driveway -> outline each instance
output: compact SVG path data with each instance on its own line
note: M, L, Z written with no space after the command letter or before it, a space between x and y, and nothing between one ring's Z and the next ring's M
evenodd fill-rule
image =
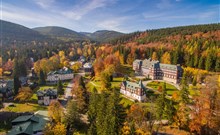
M72 93L73 81L71 81L67 86L65 92L65 98L68 99L72 97Z

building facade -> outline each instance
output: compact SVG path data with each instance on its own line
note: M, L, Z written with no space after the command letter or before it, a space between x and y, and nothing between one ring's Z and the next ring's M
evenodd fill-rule
M93 67L91 63L88 62L83 65L84 72L89 73L91 73L93 71Z
M0 100L2 100L3 102L3 100L8 98L12 96L13 96L14 92L13 93L14 85L14 81L12 80L0 80Z
M145 94L146 89L142 83L142 81L137 82L139 83L127 81L123 81L121 84L120 93L124 94L125 96L134 100L142 101L146 99L146 92Z
M66 80L70 80L74 78L73 71L65 67L64 68L57 71L49 72L47 75L47 79L45 80L49 83L56 83L60 80L62 81Z
M57 90L52 89L48 88L50 89L41 90L37 91L38 103L38 104L45 105L49 105L53 100L57 100Z
M145 76L153 80L163 80L176 84L180 83L183 71L180 65L162 64L158 61L156 61L149 59L144 59L146 60L142 60L142 62L137 62L141 60L135 60L133 63L133 69L140 74ZM136 70L138 69L135 67L140 67L140 69Z

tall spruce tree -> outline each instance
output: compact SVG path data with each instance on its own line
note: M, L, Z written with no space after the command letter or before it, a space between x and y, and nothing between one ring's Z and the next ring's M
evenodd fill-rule
M57 85L57 90L59 95L63 95L64 94L63 85L60 79L59 78Z
M17 95L19 90L20 87L21 89L21 84L19 78L15 76L14 79L14 94Z
M199 58L199 62L198 67L200 69L204 69L204 58L202 56Z
M65 116L65 121L66 125L69 125L67 126L74 130L75 129L76 129L80 126L82 122L80 118L80 114L78 110L78 106L76 102L74 101L69 101L67 105L67 108Z
M15 58L14 61L13 76L17 78L20 76L20 69L19 64L17 58Z
M206 59L205 64L205 69L208 71L210 71L212 67L211 68L212 64L212 55L209 53Z
M216 72L220 72L220 57L217 57L215 65L215 70Z
M190 100L189 99L189 94L187 80L187 76L185 71L183 74L183 75L181 83L182 88L181 88L180 92L181 102L185 103L183 104L188 104Z
M88 135L97 135L96 127L96 123L97 111L98 110L97 105L99 101L99 97L100 98L97 92L97 89L94 87L92 91L92 93L89 100L88 114L88 118L90 125L89 123Z
M39 85L45 85L46 83L45 76L43 70L40 70L39 77Z

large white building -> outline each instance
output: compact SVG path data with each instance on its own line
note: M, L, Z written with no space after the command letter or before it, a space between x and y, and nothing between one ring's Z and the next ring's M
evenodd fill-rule
M120 93L124 94L125 96L134 100L142 101L146 99L146 89L142 83L142 81L137 82L139 83L127 81L123 81L121 84Z
M49 83L55 83L59 81L57 80L62 80L60 81L66 80L70 80L74 78L73 71L65 67L64 68L57 71L49 72L47 75L47 79L45 80Z
M135 72L145 76L153 80L163 80L176 84L180 83L180 82L182 75L183 71L180 65L162 64L158 61L155 61L150 59L146 59L144 60L135 60L133 63L133 70L135 70Z

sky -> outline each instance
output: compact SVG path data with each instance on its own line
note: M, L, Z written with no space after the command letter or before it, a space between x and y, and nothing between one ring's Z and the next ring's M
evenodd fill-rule
M23 25L30 28L48 26L59 26L71 29L80 32L94 32L98 30L113 30L128 33L136 31L144 31L149 29L153 29L169 27L190 25L199 24L220 23L220 0L1 0L1 19L4 20Z

